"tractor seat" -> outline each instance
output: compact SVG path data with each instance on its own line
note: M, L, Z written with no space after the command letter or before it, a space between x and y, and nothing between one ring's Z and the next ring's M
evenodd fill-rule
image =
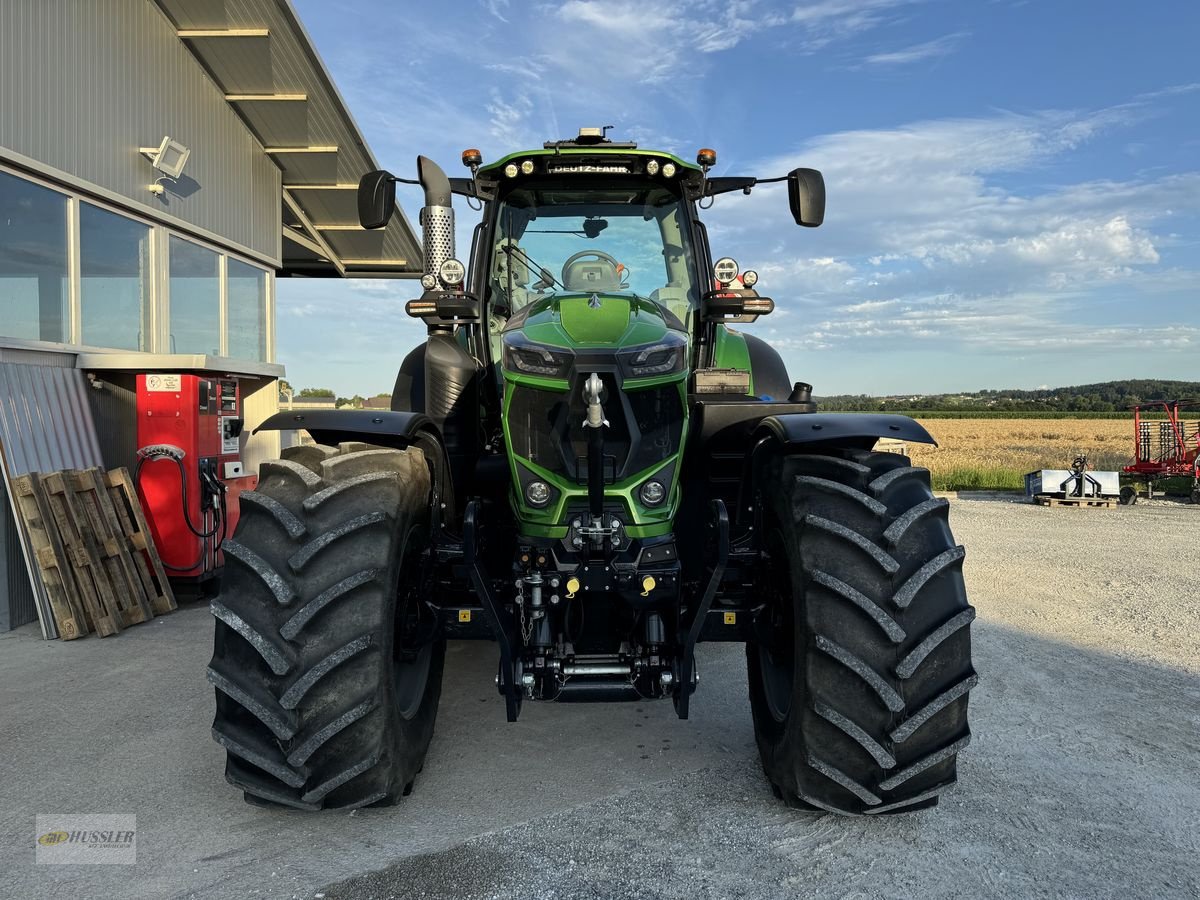
M623 290L617 268L606 260L576 260L565 267L563 274L564 289L573 292L610 292Z

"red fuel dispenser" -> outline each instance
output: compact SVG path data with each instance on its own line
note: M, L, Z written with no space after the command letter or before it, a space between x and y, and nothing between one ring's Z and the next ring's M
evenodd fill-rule
M170 577L205 580L216 575L222 564L221 543L236 528L240 492L254 487L258 479L243 472L239 441L243 423L239 383L235 378L188 374L148 373L137 375L137 461L134 477L158 552Z

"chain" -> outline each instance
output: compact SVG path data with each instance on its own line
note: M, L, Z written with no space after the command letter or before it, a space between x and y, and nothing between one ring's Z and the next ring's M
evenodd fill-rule
M516 599L520 620L521 633L523 638L523 642L526 647L530 644L533 628L533 621L527 622L523 590L518 586Z

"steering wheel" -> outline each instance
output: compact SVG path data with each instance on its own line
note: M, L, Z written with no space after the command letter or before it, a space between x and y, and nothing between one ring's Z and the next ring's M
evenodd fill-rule
M622 270L621 264L612 256L602 251L590 250L586 250L574 254L565 261L562 271L562 281L564 285L568 284L568 271L572 264L584 258L593 257L598 261L606 262L611 265L619 281Z

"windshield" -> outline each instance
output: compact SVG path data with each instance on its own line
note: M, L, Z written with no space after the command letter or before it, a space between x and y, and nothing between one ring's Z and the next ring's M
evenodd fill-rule
M535 300L554 294L590 293L627 294L658 302L687 325L699 302L692 245L678 196L662 186L635 182L626 187L606 182L603 187L569 186L531 186L511 190L501 204L489 270L492 330L499 330L507 318Z

